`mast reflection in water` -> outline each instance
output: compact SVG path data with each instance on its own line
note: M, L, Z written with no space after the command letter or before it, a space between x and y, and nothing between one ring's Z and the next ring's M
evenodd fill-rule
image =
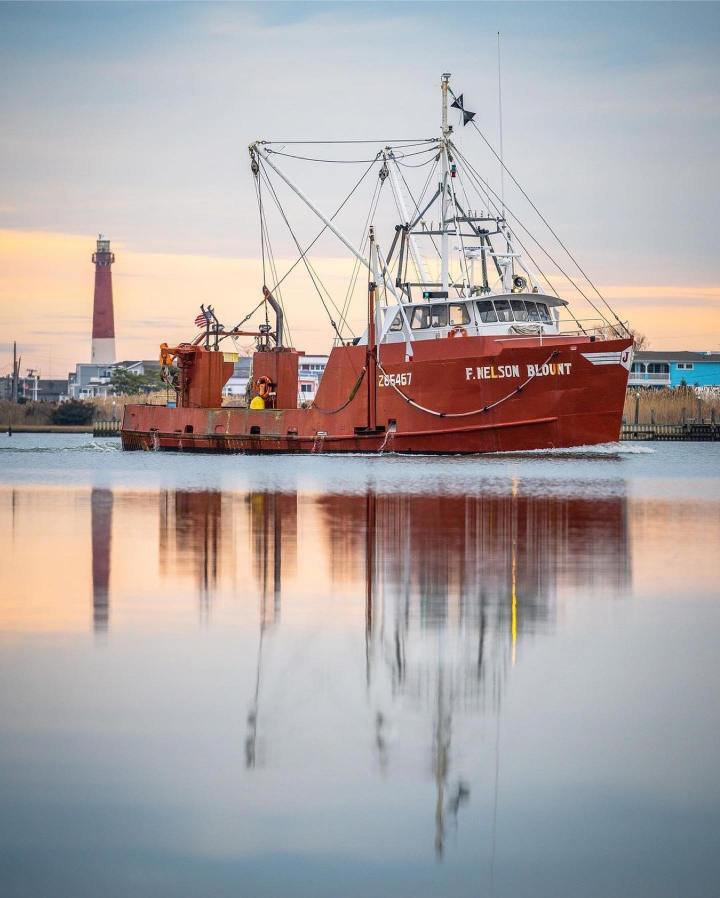
M454 710L498 714L508 663L515 664L518 638L551 625L558 586L586 585L588 576L606 592L625 590L629 584L628 535L624 497L590 501L574 497L519 497L514 484L511 495L483 497L381 495L370 493L365 497L325 496L319 501L325 515L331 568L352 577L362 553L360 534L364 532L367 684L375 709L375 740L380 768L387 769L388 749L385 733L397 701L408 701L427 711L433 720L428 732L430 765L436 785L435 850L439 858L443 855L447 813L457 823L459 808L470 799L470 785L464 772L452 770L452 722Z
M402 763L403 745L391 748L394 719L400 708L424 716L427 769L435 784L434 849L438 858L444 854L448 819L457 827L460 811L472 798L471 776L454 757L452 720L457 713L493 720L498 727L504 685L524 637L552 629L559 590L569 595L579 587L613 595L623 594L631 586L625 497L520 496L514 484L509 494L496 496L440 496L387 494L302 496L301 512L306 522L317 516L318 545L311 547L311 564L325 564L331 586L365 596L365 687L372 709L372 738L380 770L386 775L392 762ZM242 592L243 582L230 572L251 571L260 603L256 662L246 716L245 763L248 769L261 763L263 682L283 675L263 658L268 634L280 624L283 581L297 572L299 498L296 493L256 492L240 497L213 491L163 492L160 502L160 569L182 568L193 572L201 603L207 609L223 568ZM235 536L244 529L249 536L244 547Z

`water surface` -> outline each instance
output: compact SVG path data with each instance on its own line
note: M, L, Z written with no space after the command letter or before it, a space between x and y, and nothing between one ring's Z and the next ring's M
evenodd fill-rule
M720 882L719 669L720 445L675 443L476 458L253 458L121 453L116 442L73 436L15 435L0 442L0 888L8 896L601 896L709 896Z

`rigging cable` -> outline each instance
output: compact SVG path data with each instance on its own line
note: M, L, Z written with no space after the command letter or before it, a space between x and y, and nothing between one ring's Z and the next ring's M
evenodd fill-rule
M611 323L594 303L557 261L544 247L516 215L505 204L505 211L510 215L550 261L598 314L607 325L612 327ZM466 167L472 178L480 181L486 190L493 194L496 199L500 199L497 193L473 167L453 143L456 153ZM492 205L496 212L500 211L494 201ZM624 330L628 331L626 326L620 322Z
M465 281L468 290L472 287L470 280L465 252L465 246L460 224L457 217L458 207L457 200L453 183L452 173L448 181L453 204L453 214L456 231L456 235L460 241L462 263L461 266L461 272L464 264L465 274ZM444 149L448 167L452 172L449 154L446 146Z
M513 236L522 250L534 267L551 292L554 293L557 298L561 298L557 290L533 256L518 236L515 233ZM470 200L465 187L464 181L458 171L458 179L468 206L468 215L470 208ZM567 306L568 311L580 330L586 334L585 329L570 307ZM488 213L494 205L490 199L489 195L485 193L485 198L487 205ZM489 236L485 236L491 249L492 245L489 240ZM482 192L478 190L481 200L483 199Z
M256 142L264 146L270 146L274 144L291 145L339 145L362 144L398 145L411 146L419 146L428 143L437 142L437 137L420 139L419 138L391 139L329 140L273 141L264 140Z
M361 253L365 253L365 246L369 238L368 233L369 225L376 211L384 181L378 178L373 194L361 237L360 246ZM359 259L355 256L353 268L341 314L345 320L357 284L357 280L359 276L361 264Z
M433 148L433 156L429 159L421 162L415 163L406 163L399 160L407 157L395 157L398 164L406 168L419 168L423 167L433 161L436 157L436 148Z
M264 296L257 305L253 308L251 312L246 315L240 322L239 322L230 330L234 331L238 330L243 324L249 320L252 316L266 301Z
M263 218L264 213L261 190L261 183L259 177L254 177L255 187L258 204L260 223L260 237L262 262L263 284L266 284L265 247L264 237Z
M265 255L265 239L264 212L262 199L261 184L260 178L255 177L257 193L260 219L260 234L261 248L263 285L267 285ZM268 305L266 296L264 294L264 310L266 331L269 332L270 328L269 324Z
M261 168L262 176L265 178L266 184L269 188L279 211L300 253L314 287L327 314L330 323L338 338L342 341L343 337L338 328L318 286L312 269L306 257L306 251L303 252L293 230L281 205L271 181L263 168Z
M559 271L600 317L601 321L607 326L612 327L610 322L601 311L579 286L571 276L565 271L557 260L552 256L519 218L505 204L504 211L508 213L546 257ZM519 237L514 232L513 237L541 273L553 293L560 299L559 293L541 269ZM499 196L479 174L465 158L461 156L470 173L471 179L476 178L499 200ZM581 321L577 318L569 305L565 307L581 331L586 332ZM497 215L501 214L499 208L495 202L491 200L490 204Z
M253 173L255 177L255 185L258 202L260 222L260 232L263 278L263 286L267 285L266 268L266 245L267 249L268 261L274 281L277 279L276 271L262 197L261 183L259 176L259 167L253 166ZM292 335L289 320L284 305L282 295L278 289L277 296L283 312L288 339L292 346ZM269 318L266 298L264 297L250 316L246 316L245 321L264 303L265 309L265 324L269 329Z
M265 241L268 248L270 272L273 278L273 281L277 281L277 271L273 252L270 237L266 214L263 206L261 227L264 227L265 235ZM292 345L292 334L282 294L279 287L274 287L272 292L276 294L285 318L285 322L289 344ZM266 318L266 324L268 324L267 303L266 304L265 312Z
M508 212L549 260L555 265L569 282L586 300L599 315L602 321L610 327L609 322L602 313L555 260L511 210L504 206L502 220L505 221L504 212ZM556 297L561 298L558 292L525 245L516 234L512 235L523 251L532 262ZM455 147L457 155L467 167L471 178L483 185L499 199L497 194ZM580 330L585 334L587 333L581 322L576 316L568 304L566 308ZM497 214L501 214L497 205L486 192L489 205ZM481 195L482 189L475 183L476 188Z
M416 201L412 192L405 178L403 173L397 164L398 172L402 180L415 207L415 214L420 215L420 206L426 193L431 180L437 168L439 161L439 155L434 159L435 164L429 173L418 201ZM440 252L432 235L422 235L423 236L429 236L434 249L438 256L440 256ZM398 208L396 200L396 207L400 216L402 211ZM417 271L418 279L421 279L420 272ZM389 157L394 160L394 156Z
M277 155L298 160L330 164L358 164L374 162L374 159L330 159L304 156L267 148L266 151L267 154ZM407 158L419 155L435 152L435 147L426 147L425 149L405 154L404 152L400 158ZM419 167L428 163L426 161L410 167Z
M327 229L327 224L325 224L314 238L300 254L298 258L285 273L280 280L276 282L271 292L278 288L300 262ZM353 195L369 172L380 157L380 151L361 176L349 193L335 211L329 219L332 222ZM266 172L266 178L268 177Z
M490 150L521 193L549 230L596 294L627 334L630 335L628 328L620 319L568 248L558 235L538 208L499 156L474 120L469 121ZM450 90L451 94L455 100L455 94Z

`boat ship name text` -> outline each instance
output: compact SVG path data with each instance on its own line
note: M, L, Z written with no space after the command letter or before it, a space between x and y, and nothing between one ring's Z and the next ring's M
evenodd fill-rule
M520 378L520 365L505 365L495 366L487 366L467 367L465 370L466 380L485 379ZM562 375L569 375L571 372L572 362L561 363L527 364L527 377L538 377Z

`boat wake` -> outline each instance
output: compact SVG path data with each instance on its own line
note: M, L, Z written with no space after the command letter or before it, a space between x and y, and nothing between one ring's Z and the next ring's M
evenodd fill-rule
M35 454L33 453L48 454L68 453L81 452L119 452L122 448L119 440L110 441L106 439L103 443L92 441L85 444L74 446L27 446L11 445L0 446L0 453Z
M521 450L491 453L495 456L546 457L556 458L560 457L581 458L604 458L622 455L640 455L653 454L657 451L653 448L618 442L562 448Z
M611 458L628 455L653 455L657 449L617 442L613 443L598 444L549 449L536 449L470 453L428 453L414 452L410 453L396 452L385 445L377 452L316 453L327 459L343 459L353 458L366 460L375 458L398 459L402 460L417 459L437 460L442 459L469 459L476 460L500 458L570 458L574 459Z

